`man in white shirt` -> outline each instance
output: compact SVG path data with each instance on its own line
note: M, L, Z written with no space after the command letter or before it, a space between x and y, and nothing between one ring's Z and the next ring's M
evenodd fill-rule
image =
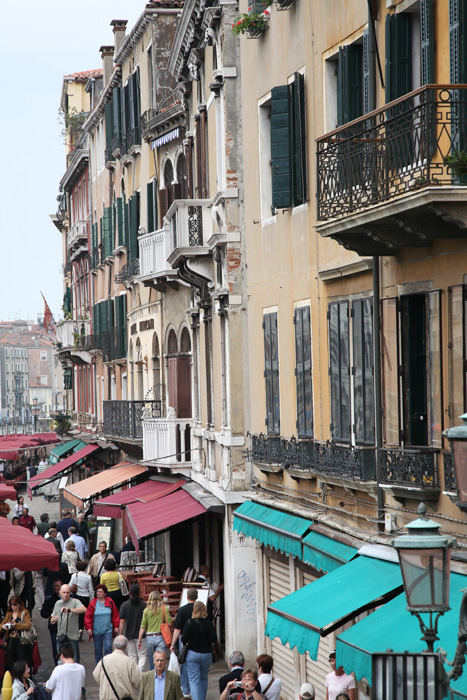
M68 541L71 540L75 543L75 547L81 559L84 560L88 552L87 544L84 538L77 534L77 529L73 526L68 529L69 538L65 540L65 546Z
M258 667L258 681L261 687L261 694L265 700L279 700L281 692L281 679L272 677L273 659L269 654L262 654L255 659Z
M53 700L81 700L82 691L85 681L85 667L78 663L75 663L73 647L70 645L64 645L60 650L60 658L61 664L56 666L46 684L46 689L53 693Z

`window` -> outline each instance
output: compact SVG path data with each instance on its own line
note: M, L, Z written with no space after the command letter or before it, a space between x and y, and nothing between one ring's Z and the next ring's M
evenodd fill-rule
M272 204L274 208L287 208L303 204L307 197L306 163L304 77L301 73L295 73L292 84L274 87L271 92L270 113Z
M40 356L40 360L43 361L47 361L47 352L45 351L41 351Z
M47 385L48 381L47 380L47 376L45 375L41 375L40 380L41 385Z
M296 364L295 368L296 386L297 408L297 419L296 424L298 437L313 437L313 431L312 375L311 344L310 306L295 308L294 316L295 336L295 352Z
M158 219L157 198L156 182L157 181L153 180L147 183L147 231L148 233L156 230L157 223Z
M373 368L374 364L373 353L373 324L372 299L367 298L354 301L352 305L353 365L352 369L353 381L354 427L355 440L357 444L374 444L375 434L374 397L374 383Z
M8 357L9 357L9 351L7 347L5 350L5 356Z
M7 362L5 365L5 370L8 374L9 370L9 366Z
M328 318L329 324L329 342L330 364L329 369L331 405L331 422L330 427L332 438L344 441L350 441L351 414L350 401L350 354L349 331L349 303L344 301L329 304Z
M279 369L278 346L277 319L277 313L266 313L263 318L265 366L264 372L266 387L266 426L268 434L280 434L280 407L279 384Z

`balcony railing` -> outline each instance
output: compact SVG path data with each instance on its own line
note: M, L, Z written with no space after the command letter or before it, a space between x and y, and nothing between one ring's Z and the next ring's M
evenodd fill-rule
M127 154L134 145L140 145L141 140L140 133L139 124L132 129L129 129L126 133L122 135L121 144L121 156Z
M73 332L75 327L75 322L72 320L65 320L62 324L57 326L56 334L57 336L57 341L61 343L63 348L68 348L73 346L75 341Z
M172 253L170 257L170 263L173 264L180 255L208 254L210 252L207 243L213 232L213 223L211 213L212 200L190 200L178 199L173 202L167 213L166 217L170 224Z
M252 436L252 448L249 456L252 461L257 463L274 464L306 470L310 470L319 474L345 480L367 481L376 480L375 454L374 448L358 447L311 440L299 440L295 438L287 439L279 437L269 437L262 434Z
M98 349L102 349L102 336L99 334L91 334L81 337L76 346L77 350L81 350L88 351Z
M453 461L451 451L443 451L444 479L444 487L447 492L457 492L457 483Z
M143 424L143 454L145 460L159 461L165 465L191 466L191 435L192 423L191 419L145 417Z
M80 220L75 222L68 232L67 237L67 245L69 249L74 247L80 244L86 244L88 239L87 226L87 221Z
M388 485L410 487L421 489L429 489L438 488L437 451L432 448L406 448L402 449L392 448L380 450L381 460L381 483Z
M317 192L318 220L323 221L362 210L368 207L429 186L446 186L459 184L463 177L459 169L449 160L465 153L467 146L467 86L428 85L398 99L317 139L317 157L318 163Z
M173 270L167 260L172 251L172 240L170 228L167 225L165 228L139 237L140 277L157 276Z
M121 284L132 279L139 274L139 270L140 268L139 264L139 260L135 258L128 261L114 277L115 283Z
M125 401L113 400L113 401L103 401L103 431L106 436L142 441L143 437L143 427L142 423L144 410L148 406L153 415L162 414L161 401Z

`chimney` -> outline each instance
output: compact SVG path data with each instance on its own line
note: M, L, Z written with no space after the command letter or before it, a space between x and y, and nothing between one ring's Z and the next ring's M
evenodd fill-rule
M108 83L113 71L113 62L114 46L101 46L99 50L103 61L103 82L104 88Z
M114 38L115 51L115 55L117 55L120 49L122 44L125 37L126 28L127 24L127 20L118 20L114 19L110 23L113 28Z

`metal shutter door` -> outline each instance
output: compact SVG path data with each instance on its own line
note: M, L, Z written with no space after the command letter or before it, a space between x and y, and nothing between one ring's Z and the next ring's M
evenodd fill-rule
M274 661L273 675L281 679L281 698L291 700L295 700L297 690L296 685L296 680L298 676L295 671L295 663L294 652L290 649L288 645L284 646L278 637L271 641L271 655ZM287 595L291 592L289 567L290 566L269 558L269 599L268 604L275 602Z
M325 696L325 677L331 670L328 659L330 650L333 648L332 639L334 638L330 635L327 637L321 637L319 647L317 661L312 661L308 653L305 654L306 666L306 681L313 683L316 691L316 700L324 700ZM315 580L316 577L307 572L303 572L303 585L307 585Z

